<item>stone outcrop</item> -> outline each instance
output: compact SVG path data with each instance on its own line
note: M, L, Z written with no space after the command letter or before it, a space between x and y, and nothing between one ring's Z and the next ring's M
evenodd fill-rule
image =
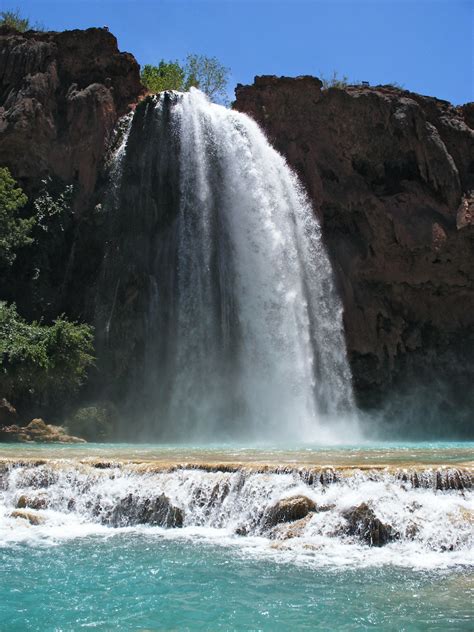
M445 420L472 409L472 384L474 376L474 213L474 140L472 103L457 109L446 102L386 86L372 87L352 86L322 90L322 83L314 77L285 78L257 77L253 86L237 86L235 108L252 116L302 179L319 218L344 303L344 323L355 388L360 405L374 407L399 394L420 396L425 385L430 405L437 397Z
M140 498L130 494L121 499L111 512L105 512L102 516L103 522L115 527L145 524L170 528L177 528L183 526L184 512L179 508L173 505L170 500L166 495L162 494L154 498Z
M55 443L85 443L84 439L66 434L68 433L60 426L45 423L42 419L33 419L27 426L23 427L16 425L6 426L0 427L0 441L9 442L18 442Z
M66 182L75 184L77 189L76 206L86 207L94 191L106 144L118 118L126 112L144 90L140 82L138 65L132 55L118 51L116 38L106 30L96 28L58 32L33 32L20 33L2 26L0 33L0 164L8 167L28 193L36 190L44 176L55 176Z
M264 525L266 528L275 526L280 523L290 522L303 519L311 512L316 510L316 504L308 497L300 495L301 496L294 496L282 499L269 508L264 517Z
M343 514L347 521L347 534L354 535L359 537L371 546L382 546L399 537L390 525L384 523L377 518L372 508L365 503L363 503L358 506L350 509Z

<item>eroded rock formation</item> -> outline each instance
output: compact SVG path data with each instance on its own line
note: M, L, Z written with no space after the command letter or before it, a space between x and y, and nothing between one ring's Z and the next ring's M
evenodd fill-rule
M7 166L28 192L37 189L42 177L55 175L66 182L74 182L78 188L77 205L86 205L94 191L106 142L119 116L123 115L143 91L140 81L138 64L132 55L118 51L116 38L105 29L76 30L60 32L33 32L20 33L3 26L0 30L0 161L3 166Z
M269 138L303 180L318 215L344 300L346 336L356 392L361 405L375 406L396 393L417 399L425 386L431 402L439 396L438 409L447 419L472 409L474 314L474 195L474 132L472 126L472 103L457 109L447 102L386 86L322 90L321 81L311 77L287 78L257 77L253 86L237 86L235 107L253 117L265 130Z

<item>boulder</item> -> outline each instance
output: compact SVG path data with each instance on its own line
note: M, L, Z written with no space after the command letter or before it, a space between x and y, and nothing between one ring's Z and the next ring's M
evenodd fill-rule
M266 528L273 527L277 524L299 520L306 517L308 513L316 510L316 504L306 496L300 495L290 497L286 498L280 500L266 511L264 518L264 525Z
M44 522L44 518L34 513L23 510L14 510L10 515L11 518L14 518L26 520L32 525L36 526L41 524Z
M155 526L160 526L168 528L177 528L183 526L184 516L183 510L173 505L170 500L166 495L162 494L152 499L143 499L130 494L121 499L112 511L103 516L103 521L115 527L136 525L137 524L147 524Z
M367 503L363 503L350 509L343 513L344 518L346 519L348 524L347 533L350 535L355 535L361 537L365 542L371 546L381 546L399 537L399 535L391 526L380 521L376 516L372 508Z

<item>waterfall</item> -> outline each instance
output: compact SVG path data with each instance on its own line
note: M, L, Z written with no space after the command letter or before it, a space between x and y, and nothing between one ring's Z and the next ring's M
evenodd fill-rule
M110 235L100 284L97 317L99 335L111 358L119 389L126 393L146 435L166 439L264 439L325 440L334 421L353 412L354 406L342 324L342 306L336 294L331 267L321 239L320 227L303 189L281 155L273 149L255 122L245 115L211 103L194 88L188 93L165 93L141 103L134 116L124 150L119 152L120 167L113 170L113 195L109 201Z

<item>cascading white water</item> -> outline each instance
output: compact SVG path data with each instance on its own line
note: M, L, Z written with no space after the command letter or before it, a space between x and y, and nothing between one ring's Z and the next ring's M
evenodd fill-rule
M158 529L159 536L173 537L214 539L242 548L253 546L262 553L274 550L291 552L290 560L313 560L316 565L379 564L388 562L397 565L429 567L472 564L474 555L472 523L474 508L472 470L442 467L422 469L418 467L387 470L340 470L329 467L310 469L288 467L271 471L260 471L244 466L231 467L228 472L215 467L207 469L176 466L167 468L151 463L90 463L64 459L41 462L34 460L0 464L0 538L6 546L20 542L54 543L61 540L94 534L111 535L117 529ZM296 497L308 498L314 505L306 517L290 516L282 520L274 519L273 509L279 502ZM382 526L389 535L384 542L372 542L369 531L378 532Z
M173 418L193 415L193 408L202 424L207 425L210 417L225 416L230 392L258 434L275 432L280 437L288 428L293 436L317 436L320 414L340 414L351 402L350 374L346 363L340 304L335 294L329 262L322 245L319 226L301 187L281 156L272 148L257 125L246 116L209 103L202 93L193 90L176 102L171 116L180 138L181 198L178 220L178 328L176 340L176 377L172 402ZM230 355L232 372L222 390L222 356ZM213 305L217 288L220 305Z
M255 122L245 115L208 102L203 94L193 88L188 94L166 93L149 101L139 126L146 131L144 157L124 169L133 169L143 206L135 206L133 221L138 224L137 213L159 216L163 190L170 186L170 171L173 175L172 192L176 197L172 217L158 234L150 219L151 252L146 256L147 303L144 392L142 400L153 403L148 412L163 438L208 440L217 438L335 440L335 420L354 411L350 374L345 349L341 305L335 290L330 263L323 246L319 224L303 189L283 158L273 149ZM114 287L122 277L109 275L108 285ZM122 248L122 269L128 264ZM129 219L127 232L134 232Z

